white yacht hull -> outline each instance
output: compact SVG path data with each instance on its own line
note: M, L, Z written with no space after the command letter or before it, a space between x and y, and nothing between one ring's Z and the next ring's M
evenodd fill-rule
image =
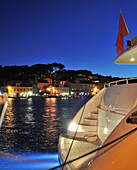
M75 140L69 155L67 161L72 160L93 150L101 146L115 128L121 121L137 104L137 83L134 83L130 84L116 85L106 88L102 89L102 91L95 96L89 100L85 106L84 113L77 132ZM73 126L76 125L78 125L80 116L83 111L83 106L78 113L76 115L72 121L71 124L74 128L69 127L67 131L67 135L65 136L60 136L59 143L59 155L62 162L64 162L68 152L73 137L77 126ZM94 153L71 163L65 166L66 169L87 169L88 165L93 159L95 155L95 153ZM92 169L94 169L93 166Z

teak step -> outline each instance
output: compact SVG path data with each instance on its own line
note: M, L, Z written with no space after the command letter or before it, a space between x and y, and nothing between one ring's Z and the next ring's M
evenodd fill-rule
M98 119L93 118L89 117L85 117L83 120L83 121L85 124L93 126L97 126L98 120Z
M98 111L93 111L89 113L98 114Z
M95 126L97 125L93 125L85 123L80 123L80 126L88 127Z
M98 139L98 135L88 134L87 134L84 136L85 140L86 140L90 142L96 141Z
M82 123L82 124L79 125L78 131L97 131L97 126L95 125L90 125Z
M97 118L85 117L83 118L85 119L94 120L99 120Z
M78 131L76 135L77 138L85 138L85 135L97 135L97 132L95 131ZM76 132L71 131L67 131L67 135L73 137L75 133Z
M98 119L98 114L96 113L90 113L90 118L97 119Z

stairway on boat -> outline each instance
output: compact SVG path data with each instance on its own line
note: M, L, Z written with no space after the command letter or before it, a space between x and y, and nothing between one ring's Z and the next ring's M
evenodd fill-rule
M86 105L81 108L77 113L73 119L67 131L67 135L71 137L73 137L78 126L78 129L76 134L76 138L79 139L85 139L86 141L90 141L90 142L94 141L98 139L98 118L99 108L101 104L102 100L102 98L106 90L107 89L102 89L99 93L86 103ZM82 114L83 114L80 124L78 125L78 123Z
M76 133L76 138L83 138L88 141L91 142L89 141L93 141L97 140L98 136L97 129L98 131L98 111L93 111L95 112L90 112L89 116L87 117L83 117L82 121L79 125L77 124L78 128L77 135ZM75 133L75 131L72 131L68 129L67 134L69 136L73 137Z

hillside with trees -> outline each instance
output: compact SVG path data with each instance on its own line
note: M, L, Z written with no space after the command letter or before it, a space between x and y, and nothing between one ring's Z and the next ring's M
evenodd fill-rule
M2 67L0 64L0 76L1 84L5 81L16 80L20 80L27 81L31 80L34 81L43 80L48 77L53 79L57 81L62 80L70 80L72 81L78 77L83 77L89 79L87 78L92 77L93 80L97 78L93 78L97 76L101 83L117 80L121 78L109 76L104 76L96 74L92 74L92 72L88 70L65 70L65 66L63 64L54 62L55 63L47 64L36 64L31 66L25 65L19 66L13 65L15 66L6 66Z

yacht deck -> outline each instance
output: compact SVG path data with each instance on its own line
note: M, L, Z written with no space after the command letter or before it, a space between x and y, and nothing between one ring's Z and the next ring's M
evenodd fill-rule
M84 140L80 139L75 139L75 141L74 142L68 158L67 161L68 161L72 160L89 152L97 148L101 145L100 141L98 140L91 142L89 142L83 139ZM72 138L70 138L66 136L61 136L60 138L59 145L59 149L60 153L59 153L61 161L64 162L65 159L67 154L72 141ZM67 166L67 168L68 170L71 166L71 169L86 169L88 162L92 159L95 154L95 153L92 154L82 158L81 159L69 164L69 166Z

